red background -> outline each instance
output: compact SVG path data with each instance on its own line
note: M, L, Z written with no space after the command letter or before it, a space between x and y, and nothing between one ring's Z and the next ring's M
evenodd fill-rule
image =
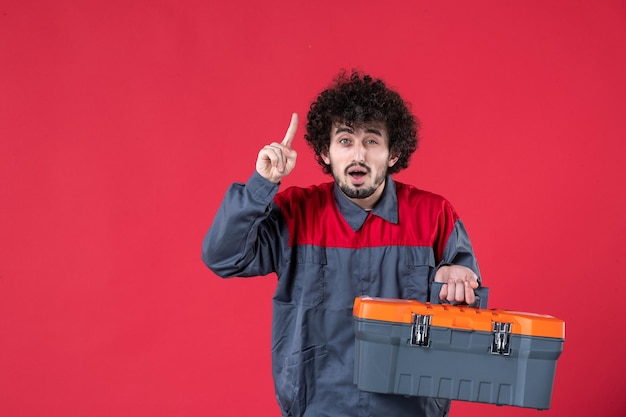
M309 104L341 68L357 67L383 78L405 96L424 125L422 146L399 179L447 196L459 211L472 237L493 307L549 314L566 320L566 342L557 369L552 408L540 416L625 415L623 332L625 199L626 4L622 1L333 1L300 2L281 0L258 2L180 0L36 1L2 0L0 12L0 416L209 416L278 415L270 372L270 314L275 277L227 281L216 278L200 261L200 244L229 182L245 180L252 173L257 151L268 141L282 138L293 110L305 117ZM303 140L303 122L293 145L301 157L286 185L326 181ZM535 410L456 402L451 416L535 416Z

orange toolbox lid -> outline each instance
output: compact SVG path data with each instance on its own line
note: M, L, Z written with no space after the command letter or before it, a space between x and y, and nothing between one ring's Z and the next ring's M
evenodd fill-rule
M437 304L423 303L413 300L396 299L362 296L355 299L353 314L356 318L388 322L412 324L414 315L431 316L431 326L445 327L455 329L492 332L494 322L503 323L511 323L511 334L564 339L565 329L564 321L551 316L495 309L481 309L445 304Z

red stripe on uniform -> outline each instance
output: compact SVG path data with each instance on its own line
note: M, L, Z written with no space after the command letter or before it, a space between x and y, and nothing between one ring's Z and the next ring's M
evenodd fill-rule
M396 188L399 211L399 224L393 224L371 213L362 228L355 232L343 218L334 200L334 186L332 182L306 188L292 187L278 194L275 199L283 215L290 233L290 245L312 245L324 247L355 248L385 246L426 246L435 248L437 258L441 257L448 237L453 229L458 216L449 202L442 197L435 194L420 190L412 186L396 182Z

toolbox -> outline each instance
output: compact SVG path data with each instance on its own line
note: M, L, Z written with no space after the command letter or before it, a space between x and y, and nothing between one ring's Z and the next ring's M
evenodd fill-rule
M501 310L419 302L410 300L364 297L356 297L353 311L356 341L354 382L360 390L378 393L441 398L548 410L551 399L557 360L563 350L565 322L551 316Z

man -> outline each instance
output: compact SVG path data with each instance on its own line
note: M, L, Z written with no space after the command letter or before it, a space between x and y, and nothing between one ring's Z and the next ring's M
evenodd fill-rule
M229 188L203 244L203 260L210 269L222 277L266 275L275 271L278 278L273 304L272 347L273 373L277 397L283 416L349 417L366 416L405 417L448 415L449 401L424 398L377 394L359 391L353 382L354 362L354 336L352 310L355 297L363 295L428 301L432 281L444 283L438 297L451 302L474 303L474 289L479 286L478 268L469 239L462 223L451 205L442 197L394 181L391 175L405 168L418 143L417 132L418 124L399 95L385 86L384 82L354 71L340 74L332 87L322 92L310 107L305 136L323 170L334 178L333 182L305 188L294 187L278 192L280 181L295 168L297 153L292 147L299 119L295 113L283 141L265 146L258 154L255 171L245 184L235 183Z

